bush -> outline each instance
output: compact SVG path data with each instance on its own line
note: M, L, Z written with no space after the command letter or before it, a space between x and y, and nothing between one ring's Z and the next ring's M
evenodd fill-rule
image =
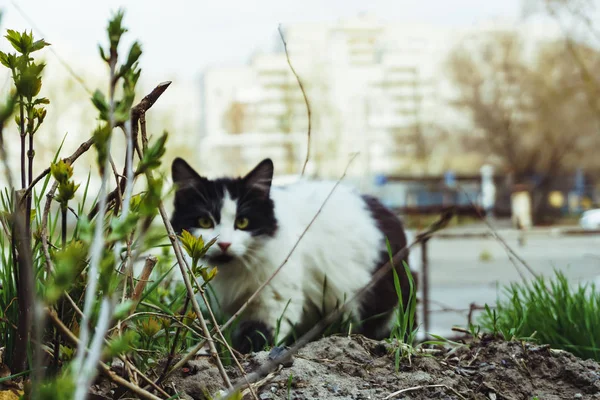
M198 278L208 283L216 272L194 262L191 269L185 261L174 264L170 247L174 246L178 260L183 261L182 251L173 233L163 205L165 179L161 169L168 133L148 138L144 115L167 88L170 82L160 84L135 106L136 85L141 74L139 62L143 47L136 41L122 55L119 42L127 30L123 24L124 13L120 10L108 21L106 46L99 46L100 55L109 72L107 94L97 89L90 98L98 113L97 119L90 121L90 138L66 158L58 148L53 162L39 169L44 171L36 177L34 173L35 143L43 143L45 135L55 134L44 129L45 107L52 100L40 96L45 64L35 59L49 44L43 40L35 40L32 33L7 30L6 38L15 52L0 52L0 63L11 71L13 85L6 101L0 103L0 155L9 185L0 192L0 348L4 346L1 363L9 366L8 377L3 369L2 381L23 376L32 383L25 386L29 398L84 398L99 370L106 372L116 362L124 367L127 380L108 373L109 378L138 397L153 398L144 386L155 382L143 374L161 358L168 358L158 382L175 369L171 362L175 355L209 336L219 322L213 318L205 321L195 295L206 296ZM5 142L20 142L20 181L12 182ZM87 151L95 152L96 169L83 183L76 180L74 169L89 169L76 161ZM111 142L116 133L126 137L127 151L123 160L117 160L111 152ZM185 243L194 248L184 249L191 257L205 252L210 244L188 239ZM186 285L174 281L168 274L178 264ZM92 174L102 181L98 194L89 192ZM7 138L5 127L13 122L20 136ZM172 396L155 385L156 391L164 398ZM135 274L134 265L140 265L141 273ZM209 339L214 356L218 350Z

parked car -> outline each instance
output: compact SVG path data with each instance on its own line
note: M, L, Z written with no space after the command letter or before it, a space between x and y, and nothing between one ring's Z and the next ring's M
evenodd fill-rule
M600 209L593 209L584 212L579 220L579 224L583 229L592 230L600 229Z

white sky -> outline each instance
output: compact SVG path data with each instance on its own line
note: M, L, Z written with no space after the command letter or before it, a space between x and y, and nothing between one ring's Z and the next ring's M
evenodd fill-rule
M105 27L111 12L121 6L126 9L125 24L130 30L126 36L128 40L138 39L142 42L144 51L142 62L144 78L159 81L176 78L184 80L195 79L206 66L244 63L252 52L259 49L269 49L274 46L278 23L332 21L367 11L382 19L397 22L406 21L465 27L490 17L518 18L521 8L521 0L484 1L480 0L265 0L242 1L222 0L215 1L153 0L116 1L112 0L95 1L81 0L1 0L0 7L4 12L1 27L3 31L8 28L20 30L33 28L16 8L16 3L32 21L57 53L74 67L81 68L89 63L100 63L96 46L99 41L105 42ZM7 50L3 38L0 49Z

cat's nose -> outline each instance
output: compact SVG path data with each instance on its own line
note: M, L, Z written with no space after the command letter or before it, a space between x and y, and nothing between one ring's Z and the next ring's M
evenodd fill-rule
M231 243L227 242L219 242L218 245L220 249L224 252L226 252L229 247L231 246Z

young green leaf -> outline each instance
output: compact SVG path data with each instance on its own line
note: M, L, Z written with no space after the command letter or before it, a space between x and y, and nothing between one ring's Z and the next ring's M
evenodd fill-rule
M166 150L165 146L168 135L165 131L154 144L148 148L138 166L138 173L143 173L149 170L155 169L161 165L161 157L165 154Z
M47 42L43 39L36 41L31 45L31 49L30 52L34 52L42 49L47 46L50 46L50 43Z
M124 11L120 8L111 19L108 26L107 30L111 49L117 50L116 49L120 41L121 37L128 30L122 26L122 23L124 15Z
M17 66L17 59L16 54L12 53L5 53L0 51L0 63L6 67L12 70L14 70Z
M179 238L185 251L193 260L197 260L202 257L203 257L206 251L204 249L204 242L201 236L196 237L190 233L186 230L183 230Z
M72 177L73 173L73 169L71 165L67 163L63 160L60 160L56 163L51 163L50 170L52 177L60 183L65 183Z
M20 73L15 80L15 85L19 94L24 97L30 99L36 96L40 92L42 85L41 73L45 66L45 63L35 64L33 62L21 69Z
M96 90L92 96L91 100L94 105L100 114L100 118L104 121L109 121L109 106L105 96L100 90Z

